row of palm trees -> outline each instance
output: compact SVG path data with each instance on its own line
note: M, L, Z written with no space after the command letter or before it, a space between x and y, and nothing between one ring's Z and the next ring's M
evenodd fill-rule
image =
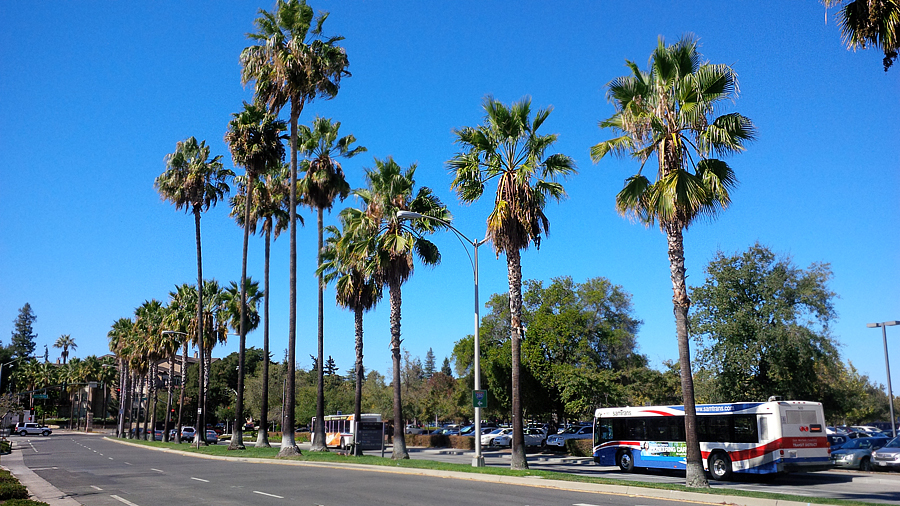
M149 412L152 416L144 418L143 432L149 439L148 424L155 428L158 424L157 415L158 389L162 385L159 378L174 374L177 356L181 352L181 384L176 436L176 441L180 441L180 431L185 400L185 386L188 346L193 345L202 351L199 357L201 383L207 383L214 345L227 341L228 330L239 328L241 290L235 281L223 289L215 280L206 280L200 293L194 286L187 284L175 286L166 305L155 299L146 301L136 308L133 317L118 318L108 333L109 348L115 355L118 369L121 413L128 415L120 417L117 433L121 436L134 437L129 418L134 411L135 399L138 403L138 412ZM247 318L251 330L259 325L259 317L256 309L261 295L258 284L249 279L245 295L249 309ZM165 427L170 426L176 379L171 376L165 384L167 388L167 401ZM199 389L198 408L206 410L206 391ZM202 297L203 303L199 320L193 311L197 300ZM168 361L168 372L164 375L160 374L159 363ZM202 342L196 339L200 327L204 329Z
M254 84L255 100L234 117L226 137L235 163L247 170L237 181L242 194L233 201L233 215L243 214L244 238L241 287L245 287L248 235L261 222L266 235L266 290L268 294L268 251L270 234L290 228L290 287L285 427L293 427L296 332L296 247L297 207L300 202L317 210L319 267L318 360L322 364L322 290L325 282L335 282L339 304L355 311L357 338L357 372L362 370L362 313L378 302L382 288L387 286L391 304L391 345L394 369L394 425L403 426L400 407L401 286L413 274L415 257L428 266L440 263L440 252L424 237L449 222L451 214L429 188L415 188L415 165L404 169L388 156L365 173L366 188L352 191L362 202L362 209L347 208L340 213L341 228L328 227L329 239L323 240L323 212L350 192L337 157L350 157L362 151L352 136L338 137L339 123L318 119L308 128L297 125L304 106L317 98L335 98L342 78L349 76L347 54L337 43L343 38L321 35L327 12L314 17L312 8L298 0L279 0L272 12L260 10L252 45L241 52L242 82ZM683 231L698 218L709 218L728 206L736 178L731 168L718 157L741 151L756 131L750 120L736 113L715 116L724 101L734 99L738 83L731 67L704 62L692 35L670 46L661 39L646 71L628 61L632 74L610 81L607 93L617 112L600 124L617 135L590 148L595 163L610 153L636 158L642 166L615 198L618 210L649 226L656 225L667 235L688 434L688 485L706 487L696 435L686 316L690 305L685 284ZM510 295L512 367L513 470L526 468L519 385L522 292L521 251L539 244L550 228L544 205L566 196L561 181L577 171L570 156L548 153L558 136L538 133L552 109L540 110L533 116L528 98L508 106L487 96L483 124L454 131L459 151L447 164L453 176L452 187L463 202L479 201L488 183L495 179L494 206L487 220L487 233L497 255L506 254ZM156 186L164 198L195 215L199 287L202 283L200 215L229 192L227 181L234 173L222 166L221 157L209 158L209 147L192 137L178 144ZM288 104L290 160L286 177L280 162L284 124L274 117ZM203 336L203 294L197 291L195 328L183 331ZM283 431L281 456L298 453L292 430ZM402 431L395 431L393 458L408 458ZM241 448L242 403L238 403L233 448ZM642 174L643 165L655 156L658 166L655 181ZM324 450L324 427L317 423L312 450ZM317 420L323 420L322 377L317 392ZM238 320L243 358L247 326L242 315ZM424 217L408 221L398 218L397 211L414 211ZM239 400L243 395L243 360L239 361ZM298 155L302 152L305 176L298 181ZM261 209L274 201L280 214Z

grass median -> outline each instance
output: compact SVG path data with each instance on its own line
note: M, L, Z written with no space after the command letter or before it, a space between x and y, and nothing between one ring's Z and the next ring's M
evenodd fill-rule
M505 476L530 477L572 482L679 491L713 495L719 495L821 504L832 504L842 506L867 506L881 503L775 493L731 489L719 487L707 489L696 489L677 484L634 481L579 475L561 472L538 470L513 470L503 467L475 467L465 464L459 464L428 460L412 459L397 460L368 455L355 457L332 451L326 452L317 452L305 451L302 455L287 457L278 457L279 448L258 448L249 446L242 450L229 450L227 443L200 447L155 441L135 440L119 440L134 444L158 448L165 448L189 453L215 456L266 459L290 460L306 462L383 466L416 469L423 469Z

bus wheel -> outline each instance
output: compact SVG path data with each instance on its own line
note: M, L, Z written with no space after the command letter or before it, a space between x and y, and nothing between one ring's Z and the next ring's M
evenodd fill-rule
M732 472L730 459L725 454L718 452L711 455L708 462L710 475L716 480L725 480L730 478Z
M623 472L630 473L634 471L634 464L631 452L627 450L623 450L618 453L616 458L617 464Z

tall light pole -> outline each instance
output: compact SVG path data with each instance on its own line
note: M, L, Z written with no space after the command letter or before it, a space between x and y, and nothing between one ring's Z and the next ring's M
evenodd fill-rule
M480 331L479 302L478 247L485 243L488 239L476 240L471 240L448 222L438 218L432 217L409 211L398 211L396 215L398 219L404 220L417 219L427 219L441 223L455 233L460 239L473 246L474 253L472 259L472 263L474 278L474 315L475 319L474 326L474 389L477 391L481 390L480 365ZM474 409L475 425L475 455L472 462L472 467L485 467L484 458L482 454L481 437L481 408L476 405Z
M867 328L882 328L885 357L887 379L890 414L890 420L892 433L893 437L897 437L896 422L894 415L893 399L889 363L887 342L886 339L886 327L900 325L900 321L895 320L877 323L868 323Z

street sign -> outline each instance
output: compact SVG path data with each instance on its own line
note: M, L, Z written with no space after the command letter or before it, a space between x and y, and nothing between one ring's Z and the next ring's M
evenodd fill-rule
M487 395L486 390L473 390L472 400L474 408L487 408Z
M46 394L34 394L33 397L35 399L48 399L48 395Z

